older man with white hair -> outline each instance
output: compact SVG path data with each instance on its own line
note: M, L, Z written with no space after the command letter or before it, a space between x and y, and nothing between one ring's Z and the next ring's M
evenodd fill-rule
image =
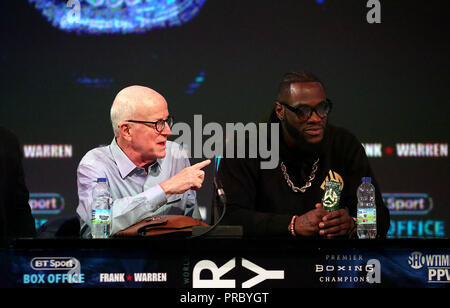
M169 114L167 103L163 96L157 92L149 88L141 86L131 86L119 91L111 107L111 120L115 137L109 146L95 148L89 151L80 161L77 172L77 177L79 201L77 212L81 220L82 237L88 237L91 229L91 217L92 191L98 178L107 178L111 189L113 201L112 206L112 224L111 234L116 233L150 216L163 214L170 215L183 215L201 219L197 204L195 191L201 187L204 179L204 172L200 169L210 164L209 159L191 166L187 157L183 155L178 144L167 140L170 135L173 119Z

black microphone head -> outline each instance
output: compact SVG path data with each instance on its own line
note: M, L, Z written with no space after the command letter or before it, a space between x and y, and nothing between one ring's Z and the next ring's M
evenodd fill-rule
M213 180L216 192L222 203L224 204L226 203L226 199L225 192L222 185L221 181L216 175Z

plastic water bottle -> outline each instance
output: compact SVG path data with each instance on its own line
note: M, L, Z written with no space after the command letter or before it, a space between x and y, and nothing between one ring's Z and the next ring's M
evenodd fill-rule
M111 193L106 178L98 178L97 183L93 190L92 195L93 202L92 205L92 228L91 233L93 238L106 238L110 235L111 225L111 211L110 207L111 199Z
M360 239L374 239L377 233L376 216L375 189L371 182L371 177L363 177L360 185L357 190L357 197L358 201L357 210L357 234Z

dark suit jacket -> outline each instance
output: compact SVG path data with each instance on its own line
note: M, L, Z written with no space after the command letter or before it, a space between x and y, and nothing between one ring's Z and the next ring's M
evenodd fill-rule
M36 235L35 224L28 201L29 199L29 192L25 184L22 162L22 152L17 137L5 128L0 127L0 242L0 247L8 244L12 239L20 237L32 237Z

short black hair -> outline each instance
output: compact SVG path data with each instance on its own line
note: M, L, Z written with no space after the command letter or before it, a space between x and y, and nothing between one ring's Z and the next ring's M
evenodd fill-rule
M282 79L279 84L278 91L278 100L284 94L289 93L290 95L290 86L292 83L305 82L316 82L320 83L323 88L323 85L319 78L312 73L311 72L303 71L297 71L295 72L289 72L284 74Z

